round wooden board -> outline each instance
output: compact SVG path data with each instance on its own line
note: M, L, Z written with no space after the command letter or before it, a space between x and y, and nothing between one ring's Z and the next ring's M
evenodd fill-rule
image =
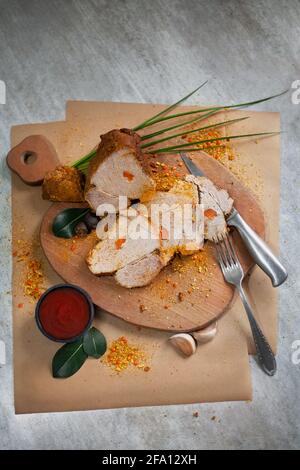
M166 267L149 286L132 289L127 289L118 285L112 276L94 276L89 270L85 260L88 252L97 241L94 233L84 239L68 240L55 237L51 230L52 221L59 212L68 207L84 207L84 204L54 203L47 212L42 221L40 234L41 244L48 260L56 272L67 282L76 284L88 291L96 305L126 321L141 326L170 331L193 331L203 328L223 314L229 308L234 296L234 289L225 282L215 258L214 248L210 242L205 244L207 271L201 273L192 256L182 257L178 270L178 260ZM235 202L235 206L252 228L264 239L265 229L263 212L251 192L222 165L205 153L199 153L191 158L218 187L226 189ZM233 233L234 242L241 262L246 273L254 264L237 233ZM171 155L158 158L163 162L173 165L180 162L180 157ZM178 295L180 291L184 293L183 300L179 302ZM186 170L182 168L182 175L186 174Z

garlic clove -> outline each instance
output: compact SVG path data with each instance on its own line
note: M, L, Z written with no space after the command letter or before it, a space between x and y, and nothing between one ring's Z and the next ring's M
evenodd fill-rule
M196 342L194 338L190 334L184 333L179 333L181 334L176 334L169 338L169 340L173 345L176 349L183 353L186 357L193 355L196 351Z
M204 344L209 342L213 340L217 334L218 330L218 326L216 321L206 328L197 331L192 333L193 336L197 343L198 344Z

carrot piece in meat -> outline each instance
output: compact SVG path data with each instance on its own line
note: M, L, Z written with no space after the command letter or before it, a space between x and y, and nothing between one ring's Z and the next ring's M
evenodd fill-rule
M123 174L124 177L128 179L128 181L132 181L134 179L134 175L131 173L127 171L124 171Z
M204 211L204 216L207 217L207 218L212 220L213 219L217 216L217 212L213 209L208 209Z
M126 239L118 239L117 241L116 239L115 245L117 250L121 249L123 244L125 243Z

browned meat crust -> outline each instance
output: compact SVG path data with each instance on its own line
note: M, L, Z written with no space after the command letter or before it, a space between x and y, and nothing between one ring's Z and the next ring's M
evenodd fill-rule
M45 176L42 187L42 195L43 199L59 202L84 202L84 175L75 168L66 166L58 166L52 171L48 172Z
M86 191L89 189L91 177L95 172L100 164L113 153L125 147L133 150L136 154L139 160L142 162L141 154L141 150L139 145L141 140L140 136L132 130L123 128L124 129L115 129L108 132L100 136L101 139L97 150L97 154L91 161L88 168L88 172L86 180Z

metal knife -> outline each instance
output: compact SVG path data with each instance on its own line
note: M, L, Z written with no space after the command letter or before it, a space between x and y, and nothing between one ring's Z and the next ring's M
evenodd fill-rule
M234 207L226 220L228 225L235 227L238 231L252 257L258 266L268 275L272 282L273 287L276 287L280 285L286 280L288 275L286 270L268 246L246 222ZM181 152L181 158L189 172L195 176L206 176L193 162L188 156Z

